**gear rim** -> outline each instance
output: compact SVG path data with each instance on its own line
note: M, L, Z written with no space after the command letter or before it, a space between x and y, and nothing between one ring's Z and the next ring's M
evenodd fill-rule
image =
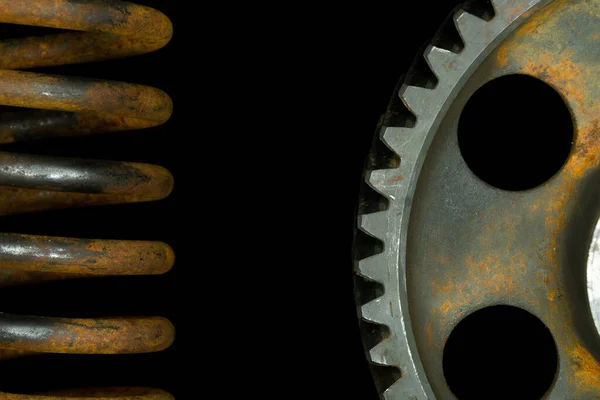
M374 208L380 211L359 213L358 226L360 231L380 243L367 257L357 257L356 274L363 279L382 286L382 290L366 289L374 293L366 293L364 288L357 284L359 317L370 324L379 326L384 333L373 347L364 339L368 360L375 366L372 370L380 395L386 400L405 399L416 400L436 398L423 369L412 332L406 289L406 252L408 223L414 193L427 150L445 114L465 83L497 45L532 14L551 2L551 0L491 0L496 15L487 21L460 8L451 17L464 47L458 53L432 44L428 45L423 55L437 82L414 85L409 82L416 69L417 60L411 69L408 80L394 94L416 119L398 126L390 123L394 113L391 109L383 116L375 141L379 140L400 159L400 164L391 168L367 169L365 180L368 186L384 198L388 208L382 210L381 203ZM399 369L393 379L383 378L377 367L390 367ZM357 237L355 247L364 246ZM434 41L438 41L443 34L441 29ZM372 150L371 157L378 158Z

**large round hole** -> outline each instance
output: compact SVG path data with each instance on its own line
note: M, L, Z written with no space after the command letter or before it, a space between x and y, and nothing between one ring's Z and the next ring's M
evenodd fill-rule
M507 306L494 306L477 311L461 321L452 332L444 348L443 363L444 374L448 385L456 397L461 400L478 399L509 399L536 400L541 399L553 383L557 368L557 351L555 343L547 327L535 316L519 308Z
M570 151L573 139L573 125L570 113L560 95L547 84L533 77L524 75L508 75L489 82L476 91L466 104L459 119L458 132L458 142L463 158L475 175L492 186L507 190L527 190L540 185L548 180L559 171L566 160Z

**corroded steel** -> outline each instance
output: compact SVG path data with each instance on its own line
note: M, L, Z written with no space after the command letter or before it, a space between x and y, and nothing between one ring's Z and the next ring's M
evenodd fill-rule
M36 352L80 354L130 354L154 352L163 350L172 344L174 337L172 324L166 319L158 317L117 318L75 319L68 319L12 315L0 313L0 347L8 349Z
M67 273L80 273L92 275L145 275L166 273L174 264L174 253L170 246L161 242L75 239L0 233L0 264L4 268L17 269L29 271L37 271Z
M386 118L378 134L386 146L400 160L398 165L379 158L376 169L367 171L366 181L377 193L370 195L360 214L357 244L357 287L361 318L369 322L365 335L369 359L378 368L373 372L385 399L426 398L455 398L443 373L444 346L456 326L468 316L489 306L508 305L524 309L544 323L557 348L557 372L543 399L600 399L600 341L590 308L600 306L587 298L590 279L585 276L590 246L600 215L600 194L597 183L600 176L599 58L600 0L490 0L495 15L472 14L460 8L450 19L463 44L451 50L440 48L445 30L425 52L426 72L416 65L408 75L420 72L431 73L437 80L421 87L407 81L395 93L417 123L390 118L389 126ZM514 73L534 77L551 87L563 101L572 121L573 143L563 165L546 181L527 190L511 191L492 186L473 173L460 150L458 128L464 106L485 83ZM547 154L531 152L531 164L542 161ZM481 122L479 135L485 136L492 121ZM543 140L552 140L552 131Z
M107 388L103 389L86 389L46 393L38 395L26 395L6 394L1 398L4 400L84 400L92 398L95 400L174 400L174 397L168 393L161 390L141 388Z
M74 32L0 42L0 83L3 89L0 95L0 104L73 112L77 115L40 113L26 122L30 127L38 125L39 129L27 129L25 133L18 124L5 123L0 130L0 143L26 138L30 132L37 137L46 132L51 136L144 128L165 122L171 116L172 104L168 95L158 89L126 83L70 78L9 70L95 61L141 54L159 49L168 43L172 35L172 25L168 18L161 13L150 8L120 1L39 0L23 2L0 0L0 22L30 25L90 32Z
M478 215L463 218L462 227L436 236L436 246L423 249L409 243L409 249L414 250L413 261L421 267L409 284L410 289L431 295L427 305L415 294L415 315L423 315L415 319L417 337L422 347L430 351L426 361L441 357L444 344L453 326L468 313L485 305L510 303L531 312L543 321L551 332L559 353L558 378L552 388L553 395L562 398L564 392L578 399L598 398L600 394L600 365L594 327L586 304L585 261L587 244L598 218L596 182L600 173L599 96L597 52L599 1L555 0L531 17L490 54L473 79L483 81L510 74L526 74L543 80L560 94L569 110L573 121L574 139L571 151L564 165L552 179L534 190L492 198L481 190L477 201L469 202ZM414 214L424 225L442 219L429 208L417 206ZM477 233L472 239L459 246L449 240L463 235L467 231ZM477 87L468 85L457 101L458 107ZM433 159L427 166L433 176L441 167ZM425 229L419 228L412 232L419 236ZM438 179L449 179L442 172Z
M173 26L165 15L151 8L117 0L36 0L26 1L0 0L0 22L65 29L73 32L36 37L13 39L0 42L0 105L27 109L4 112L0 117L0 144L48 137L82 135L152 127L166 122L172 114L172 102L169 96L159 89L141 85L91 79L63 77L15 70L96 61L136 55L158 50L170 41ZM44 157L0 152L0 215L5 215L63 208L160 200L169 195L173 187L173 178L167 169L151 164ZM160 242L80 239L0 233L0 287L64 279L111 275L132 275L161 274L170 270L174 262L172 247ZM162 317L140 317L75 319L22 316L0 313L0 359L43 353L104 354L128 354L160 351L170 346L174 339L174 326ZM158 389L136 388L106 388L56 392L39 395L0 394L0 399L13 400L45 399L50 400L71 399L173 400L171 395Z

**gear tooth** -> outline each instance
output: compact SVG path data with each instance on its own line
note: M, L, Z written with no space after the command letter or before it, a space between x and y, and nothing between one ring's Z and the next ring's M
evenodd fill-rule
M427 397L422 397L418 390L414 390L416 389L410 385L407 385L406 379L400 378L393 383L383 392L383 396L384 400L412 399L423 400L427 399Z
M361 315L365 320L376 323L383 324L385 319L386 319L387 309L385 306L383 296L371 301L365 304L361 307Z
M382 265L385 266L385 261L384 254L382 253L363 259L358 262L358 271L360 275L368 279L379 282L383 282L384 280L382 274L386 274L387 268L382 268Z
M402 172L400 168L396 168L392 169L387 169L381 170L371 171L368 176L368 180L369 184L373 187L379 192L385 196L389 197L394 195L398 186L404 178Z
M388 224L387 220L388 216L387 210L379 212L363 215L359 217L359 225L362 230L371 235L379 239L383 240L385 237L388 230Z
M369 352L370 357L372 362L381 365L398 366L398 363L395 357L396 352L394 350L388 338L374 346Z
M403 127L387 127L385 131L382 136L382 140L395 152L400 155L404 149L404 146L408 143L413 139L415 134L415 130L411 128Z
M386 179L389 174L389 170L387 169L378 169L380 170L376 170L370 171L368 173L367 180L372 187L379 189L379 186L381 186L381 183L385 182Z
M455 14L454 19L457 29L467 48L471 44L483 44L487 45L487 41L489 40L484 33L487 23L486 21L470 13L463 10L460 10Z
M424 117L427 113L429 104L434 90L420 87L416 86L405 85L401 91L401 97L407 107L412 113L416 115L417 119L420 117Z
M400 165L401 173L397 173L393 179L397 185L402 183L407 184L410 180L410 173L417 159L421 144L423 136L427 134L427 124L418 124L413 128L390 128L383 134L383 139L386 143L391 148L400 155Z
M383 393L383 399L388 400L410 399L411 400L425 400L430 398L428 397L423 397L422 392L415 386L410 384L404 376L390 385Z
M389 387L383 392L383 399L386 400L396 400L405 398L409 398L411 397L402 396L401 388L403 381L404 380L400 379L396 381ZM419 400L421 398L415 397Z
M492 5L497 13L508 5L510 1L514 1L512 0L491 0Z
M425 56L430 67L437 77L439 78L443 76L452 70L457 58L455 53L445 49L430 45L425 52Z

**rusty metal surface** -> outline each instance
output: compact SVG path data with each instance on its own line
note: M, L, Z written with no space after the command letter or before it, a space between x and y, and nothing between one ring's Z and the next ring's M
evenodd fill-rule
M4 268L32 271L87 274L92 275L142 275L161 274L170 270L174 263L174 253L171 247L164 243L158 242L114 240L101 240L79 239L0 233L0 265Z
M164 123L172 113L172 104L168 95L158 89L139 85L45 75L11 70L94 61L141 54L159 49L168 43L172 35L172 25L166 16L156 10L126 2L112 1L39 0L23 2L0 0L0 22L22 24L90 32L63 33L54 35L4 41L0 44L0 80L3 90L0 96L0 104L73 112L77 115L39 113L35 118L29 118L27 124L38 128L24 131L19 124L4 123L0 127L0 143L24 139L31 135L38 138L46 133L53 135L85 134L101 131L113 131L144 128Z
M139 192L154 198L163 198L169 194L173 185L173 177L168 171L155 165L97 160L70 159L51 157L33 156L20 154L0 152L0 186L9 186L22 188L69 192L135 196Z
M165 190L160 188L153 188L149 191L137 191L133 193L115 194L116 195L63 192L44 190L40 190L6 186L0 188L0 216L48 210L89 206L128 203L133 203L159 200L165 197ZM172 189L168 188L167 193Z
M156 317L76 319L67 319L13 315L0 313L0 347L5 349L20 350L36 352L79 354L130 354L154 352L163 350L171 345L174 339L174 327L167 319Z
M443 379L442 362L444 344L457 323L470 313L490 305L505 304L520 307L539 317L550 330L558 349L559 368L554 382L544 399L597 399L600 395L600 348L587 303L585 274L587 250L595 224L599 217L597 180L600 176L600 142L599 125L598 42L600 27L600 1L557 0L532 16L492 52L463 88L442 122L425 160L416 190L407 245L408 264L407 283L416 342L430 383L439 398L454 398ZM462 160L456 137L458 116L471 95L485 83L495 78L514 73L526 74L539 78L550 85L561 95L570 111L575 129L573 149L562 169L546 183L534 189L521 192L509 192L496 189L477 179Z
M161 390L131 387L133 388L115 388L93 389L85 389L65 391L46 393L38 395L27 395L3 394L1 398L4 400L84 400L92 398L96 400L175 400L173 396Z
M36 271L20 270L0 267L0 288L33 284L55 281L98 277L102 275L94 275L74 273L68 273L46 272Z
M70 78L14 70L103 60L136 55L158 50L170 41L173 26L166 16L151 8L116 0L36 0L26 1L0 0L0 22L80 31L0 41L0 105L24 108L16 112L12 110L0 115L0 144L57 136L68 136L146 128L162 124L170 118L173 106L170 97L159 89L141 85L81 78ZM44 157L0 152L0 215L74 207L160 200L169 195L173 187L173 177L166 169L151 164ZM174 264L174 254L171 247L162 242L82 239L0 233L0 287L67 279L111 275L145 275L166 273ZM158 317L71 319L0 314L0 359L45 353L100 354L130 354L160 351L170 346L174 339L174 327L168 320ZM0 394L0 399L15 400L43 399L48 400L70 399L173 400L172 395L157 389L135 388L110 388L64 391L41 395Z

